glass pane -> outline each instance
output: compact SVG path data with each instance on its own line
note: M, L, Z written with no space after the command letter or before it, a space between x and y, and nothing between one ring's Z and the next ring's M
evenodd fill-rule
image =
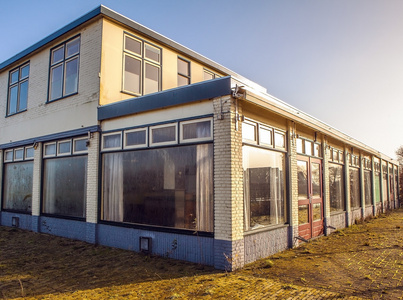
M146 143L146 130L137 130L139 131L127 132L125 134L125 138L126 146L132 146L141 145L145 145Z
M360 185L359 171L360 170L350 168L350 195L350 204L352 208L356 208L361 207Z
M25 158L27 159L34 158L34 148L32 147L28 147L26 148L25 149Z
M333 161L338 162L339 160L339 152L337 150L333 150Z
M214 79L214 74L211 73L207 71L204 71L204 80L209 80Z
M189 139L206 138L211 137L211 121L209 120L207 121L197 122L185 124L184 123L182 127L183 133L183 138L184 140Z
M65 95L70 95L68 94L76 93L78 90L78 62L78 58L76 58L67 62L66 63L65 86Z
M141 90L140 86L141 82L140 80L141 70L141 61L138 60L126 55L125 57L124 90L139 94Z
M18 85L11 88L9 94L9 114L13 114L17 112L18 94Z
M268 145L271 146L272 144L272 131L263 127L260 127L260 129L259 134L260 132L259 139L259 143L264 145Z
M145 75L144 90L144 94L148 94L156 92L160 91L159 90L159 89L160 68L150 64L146 63L145 66Z
M14 83L18 82L19 78L19 70L15 70L17 71L12 72L10 76L10 84L16 84Z
M67 216L81 217L85 217L86 182L87 158L86 156L72 156L74 157L69 157L54 159L49 159L45 160L44 165L43 194L43 213Z
M309 223L309 212L308 205L299 205L298 208L298 224L300 225Z
M61 61L64 59L64 46L61 47L52 51L52 57L51 61L52 65Z
M29 64L24 66L21 69L21 74L20 79L24 79L24 78L29 76Z
M320 220L322 219L322 214L321 203L314 203L313 206L313 221Z
M315 198L320 198L321 196L321 183L320 168L320 164L316 163L311 163L311 173L312 193L312 197Z
M113 148L117 148L121 147L121 135L119 132L118 134L104 135L103 138L103 147L104 149Z
M141 42L132 38L125 36L125 50L128 50L139 55L141 55Z
M244 140L248 140L256 142L257 138L256 139L257 135L256 134L257 128L256 124L246 123L248 122L243 122L242 125L242 137Z
M319 157L321 156L320 145L321 144L316 144L315 142L314 147L314 156Z
M190 76L190 70L189 65L190 63L181 59L178 59L178 73L186 76Z
M116 153L108 153L103 155L103 184L102 188L103 210L102 220L143 224L213 232L213 145L207 145L200 145L131 151Z
M178 86L180 86L189 85L190 83L190 79L187 77L180 75L178 75Z
M274 139L275 137L275 147L285 148L285 138L284 134L275 132Z
M371 206L372 204L372 191L371 172L369 171L364 171L364 185L365 195L365 205L367 206Z
M330 212L337 211L345 211L345 203L344 198L345 200L344 189L344 171L343 166L338 165L334 164L329 164L329 185L330 207Z
M25 162L6 164L4 168L4 179L3 202L3 208L8 209L26 212L31 212L32 198L33 167L33 162L31 161L29 162Z
M376 174L375 175L375 182L374 180L375 186L375 202L378 203L380 202L380 192L381 178L379 173L378 173Z
M174 141L176 140L176 126L165 126L167 127L156 128L152 128L152 143L158 143Z
M74 152L87 151L88 149L87 144L87 140L85 139L77 139L79 140L74 140Z
M145 57L148 59L150 59L157 62L160 62L160 49L157 48L147 44L145 44Z
M305 154L308 155L312 155L312 142L305 140Z
M62 96L63 76L63 65L59 65L51 69L51 73L50 92L50 100L52 100L63 97Z
M45 145L45 156L54 155L56 154L56 145L54 142L53 144L49 144Z
M297 153L301 153L302 155L303 151L303 140L298 138L297 137L296 144Z
M14 155L14 159L17 160L22 160L24 157L24 149L16 149Z
M297 161L298 182L298 199L300 200L304 200L309 198L308 191L308 173L307 175L308 167L308 163L304 161Z
M285 154L273 151L247 146L243 146L243 159L244 181L244 194L246 222L245 226L247 230L259 228L263 226L281 224L286 223L286 210L285 185Z
M66 141L64 142L59 142L58 145L58 153L61 154L70 154L71 152L71 143L70 141Z
M26 109L27 107L28 89L28 81L25 81L20 84L20 91L19 104L18 111L22 111Z
M80 38L78 38L71 41L66 44L66 58L67 58L73 55L78 54L80 49L79 50L80 44Z

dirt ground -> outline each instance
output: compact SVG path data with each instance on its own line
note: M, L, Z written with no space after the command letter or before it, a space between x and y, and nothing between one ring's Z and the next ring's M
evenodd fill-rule
M11 299L21 297L36 299L243 299L326 299L357 297L373 299L403 299L403 209L336 232L329 236L317 239L301 246L258 261L232 273L221 272L209 267L158 257L152 257L121 250L5 227L0 227L0 299Z

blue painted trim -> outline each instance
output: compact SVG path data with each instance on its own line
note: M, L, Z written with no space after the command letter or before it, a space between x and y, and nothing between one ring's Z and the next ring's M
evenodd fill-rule
M0 144L0 149L14 148L15 147L26 145L33 144L36 142L42 142L59 139L77 136L86 134L89 132L99 132L101 131L100 126L96 125L88 127L87 127L53 134L42 136L14 142L4 144Z
M37 50L45 45L50 42L56 39L62 35L77 27L98 15L102 12L102 6L100 6L84 15L72 22L53 33L38 42L21 52L0 64L0 71L5 68L22 58Z
M231 76L220 78L203 82L193 84L160 92L130 99L98 107L98 120L100 121L148 111L156 109L166 108L172 106L185 104L207 99L223 96L231 94Z

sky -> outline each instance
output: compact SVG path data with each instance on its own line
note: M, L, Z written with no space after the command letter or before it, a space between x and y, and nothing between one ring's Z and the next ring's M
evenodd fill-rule
M205 56L266 88L269 93L394 159L396 149L403 144L403 1L399 0L205 0L71 0L67 1L53 0L21 0L17 1L0 0L0 63L6 60L101 4Z

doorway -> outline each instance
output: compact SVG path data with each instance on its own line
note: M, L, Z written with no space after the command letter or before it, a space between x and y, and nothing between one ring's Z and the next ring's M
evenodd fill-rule
M302 156L298 156L297 159L298 181L298 214L299 236L307 240L323 234L323 199L322 176L322 160L315 158Z

